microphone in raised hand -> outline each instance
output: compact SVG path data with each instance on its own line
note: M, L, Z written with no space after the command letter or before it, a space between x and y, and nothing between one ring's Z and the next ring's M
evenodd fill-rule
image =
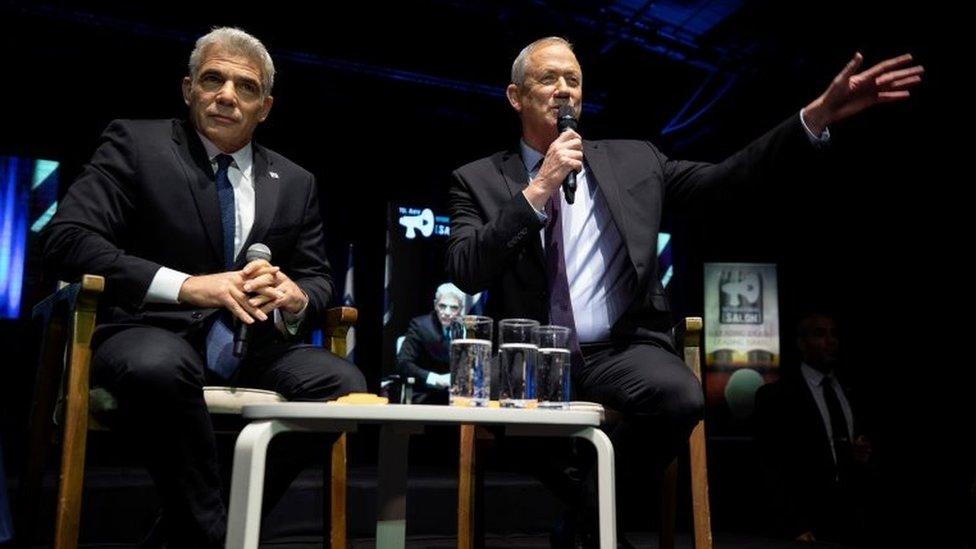
M574 115L573 109L569 104L563 103L559 108L557 122L557 127L559 134L569 130L576 130L578 126L578 122ZM575 199L575 193L577 189L577 173L571 170L562 184L563 191L568 204L573 204Z

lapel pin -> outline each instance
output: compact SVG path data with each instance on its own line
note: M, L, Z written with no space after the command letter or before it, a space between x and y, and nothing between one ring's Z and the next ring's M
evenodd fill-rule
M279 177L278 173L273 171L269 171L269 176L274 179L279 179Z

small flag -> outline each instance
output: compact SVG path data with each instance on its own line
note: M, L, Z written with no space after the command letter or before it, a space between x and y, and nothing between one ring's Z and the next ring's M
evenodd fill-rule
M465 314L472 315L484 315L485 305L489 292L486 290L473 295L465 294Z
M393 266L390 233L388 228L386 238L384 274L384 301L383 324L385 326L389 324L392 318L393 310L393 306L390 286L392 278L392 270Z
M355 307L354 288L353 246L351 243L349 248L347 268L344 286L343 298L342 302L344 306ZM354 362L354 354L356 342L354 327L350 327L347 333L346 340L346 359L351 362Z

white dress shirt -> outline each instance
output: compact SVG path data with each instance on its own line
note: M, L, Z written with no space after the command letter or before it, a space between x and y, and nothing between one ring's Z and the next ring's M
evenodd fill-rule
M574 204L569 205L560 189L562 225L566 271L577 334L581 343L609 341L611 327L624 312L634 294L636 283L636 273L631 265L621 236L611 216L607 203L593 175L584 163L584 169L577 174L577 190ZM541 153L532 149L522 141L522 155L531 181L536 175L539 162L543 157ZM545 229L541 230L541 237L545 248Z

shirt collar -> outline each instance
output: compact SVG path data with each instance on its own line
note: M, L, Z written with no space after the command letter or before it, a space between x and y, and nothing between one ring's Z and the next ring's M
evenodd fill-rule
M801 363L801 371L808 384L812 387L820 387L825 377L830 378L832 382L836 382L836 379L832 371L825 374L805 363Z
M533 149L522 139L520 139L520 148L522 159L526 169L530 176L530 180L535 174L536 168L540 160L544 159L544 154Z
M520 151L524 165L528 173L530 181L536 176L541 163L545 156L545 154L537 151L527 144L524 139L520 139ZM580 173L581 174L588 172L584 162L584 166Z

